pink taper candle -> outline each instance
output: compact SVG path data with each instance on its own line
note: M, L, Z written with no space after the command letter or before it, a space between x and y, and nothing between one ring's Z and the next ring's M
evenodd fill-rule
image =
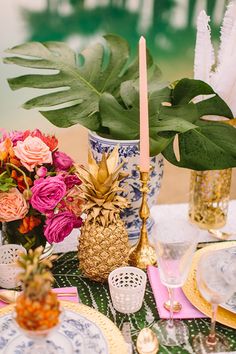
M140 172L148 172L150 164L149 161L149 128L148 105L148 99L147 78L147 74L146 51L146 39L142 36L139 42L139 84L140 116Z

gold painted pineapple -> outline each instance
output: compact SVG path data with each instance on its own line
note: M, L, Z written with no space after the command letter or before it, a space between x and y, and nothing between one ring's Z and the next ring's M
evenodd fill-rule
M52 266L52 260L56 257L54 256L40 261L40 257L44 248L39 247L34 250L29 250L28 254L22 254L18 260L18 264L22 270L18 277L22 283L23 291L17 299L16 306L16 320L20 327L24 329L33 331L40 330L46 330L51 328L58 324L60 312L60 305L56 294L52 292L51 287L53 280L52 274L49 270Z
M128 239L128 235L122 220L120 218L120 211L129 206L126 199L119 194L124 190L119 185L121 180L127 175L120 171L123 164L118 165L118 148L116 147L110 155L104 153L100 162L96 163L90 151L89 153L88 170L81 166L77 166L78 177L84 182L81 186L85 201L83 211L86 213L87 217L81 229L81 234L79 240L79 252L80 268L87 277L93 280L102 282L107 280L109 273L114 269L128 264L129 246Z

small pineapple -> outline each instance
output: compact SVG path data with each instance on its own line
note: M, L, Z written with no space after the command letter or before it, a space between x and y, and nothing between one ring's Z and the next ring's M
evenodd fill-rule
M114 269L128 264L129 247L128 240L128 235L124 225L120 217L120 211L128 206L127 199L118 194L124 190L119 185L121 180L127 175L120 171L122 164L118 166L118 148L116 147L110 155L104 153L100 162L97 164L90 151L88 162L89 166L88 170L81 166L77 166L78 177L84 182L81 186L85 201L83 211L88 215L81 229L81 234L79 240L79 253L80 267L84 274L89 278L96 281L103 281L107 280L109 273Z
M52 274L49 270L52 266L52 260L55 259L55 256L45 259L41 261L40 258L44 247L39 247L34 250L29 250L28 254L22 254L18 260L18 264L22 270L18 277L22 283L23 291L21 295L17 298L16 307L16 320L20 327L27 330L46 330L56 326L59 320L60 305L56 294L52 292L51 287L53 280Z

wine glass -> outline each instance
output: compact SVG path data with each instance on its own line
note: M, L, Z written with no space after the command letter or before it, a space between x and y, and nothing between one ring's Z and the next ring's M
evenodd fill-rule
M216 333L215 328L218 305L227 301L233 294L236 289L236 256L228 250L225 250L213 251L205 253L200 259L197 268L196 278L198 287L201 294L212 306L212 312L210 333L207 336L200 333L194 338L193 343L194 352L197 353L224 352L230 350L230 345L226 337L222 334Z
M154 325L154 329L158 335L160 343L166 346L175 346L180 345L186 342L189 336L188 326L182 321L173 319L174 290L175 288L182 287L186 280L190 268L192 257L197 245L199 231L197 227L191 224L184 218L179 218L175 222L175 228L173 228L173 224L167 215L168 219L162 220L162 224L154 226L154 240L157 256L157 260L161 282L168 288L170 304L170 316L168 320L160 320Z

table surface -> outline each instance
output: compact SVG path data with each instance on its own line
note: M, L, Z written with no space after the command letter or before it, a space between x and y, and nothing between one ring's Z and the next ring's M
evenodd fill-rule
M131 332L133 343L136 343L137 336L140 330L145 327L150 327L159 320L158 311L157 313L155 302L149 282L147 283L143 305L141 309L134 314L128 315L121 314L114 309L110 297L107 283L103 284L91 281L84 277L78 267L79 264L77 256L77 252L68 252L61 256L54 265L53 270L55 281L55 287L59 287L76 286L78 290L79 296L82 303L99 311L109 318L121 329L124 322L129 322L131 327ZM210 319L193 319L184 321L188 326L190 334L190 340L188 341L180 347L161 347L159 353L174 353L178 354L193 353L191 342L192 337L199 332L208 333L210 326ZM217 324L216 328L218 332L225 334L231 343L231 350L236 350L236 343L235 330L219 324ZM135 350L135 346L133 346L134 353L138 353Z
M150 327L157 322L159 318L151 288L148 281L147 284L143 306L137 313L130 315L125 315L115 311L112 304L109 293L108 285L94 282L87 279L81 274L78 263L77 252L72 252L77 250L78 241L77 237L79 233L78 230L74 230L72 234L62 243L55 246L54 252L67 252L60 257L56 262L53 271L55 279L55 287L77 286L78 291L81 302L98 310L109 318L121 329L124 322L128 321L131 326L131 332L133 343L136 343L137 336L140 330L145 327ZM185 320L189 328L190 338L188 342L180 347L161 347L159 353L179 353L183 354L188 353L193 353L191 342L193 336L199 332L208 333L210 326L210 319ZM170 218L176 219L180 215L187 214L188 204L173 204L171 205L158 205L153 207L151 211L152 216L160 221L163 215L169 212ZM230 202L228 219L227 224L224 229L231 232L236 232L236 200ZM236 339L235 330L217 323L216 329L221 333L224 333L228 338L231 344L231 351L236 350ZM205 231L201 230L199 238L199 242L216 242L215 238L211 236ZM236 239L234 234L231 239ZM173 221L173 231L175 228ZM134 345L134 353L136 353Z
M173 231L177 230L176 229L175 222L178 218L178 216L186 215L186 220L188 213L188 206L187 202L182 204L168 204L156 205L151 208L151 215L155 221L161 222L162 217L167 214L170 215L170 218L173 222ZM79 230L75 229L63 242L54 245L54 252L58 253L70 251L76 251L78 246L78 242ZM231 200L229 204L228 216L226 225L221 229L234 234L228 240L236 240L236 200ZM218 240L212 236L205 230L199 230L199 242L215 242Z

